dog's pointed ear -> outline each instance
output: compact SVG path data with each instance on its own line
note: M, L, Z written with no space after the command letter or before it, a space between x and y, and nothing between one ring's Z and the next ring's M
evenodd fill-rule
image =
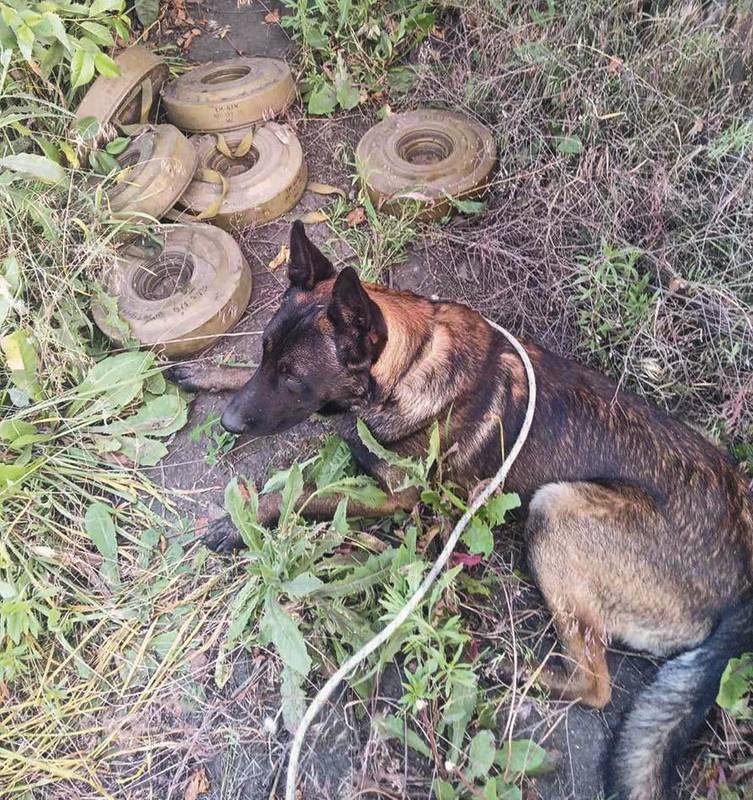
M331 263L307 237L303 223L298 220L292 226L290 240L290 252L288 274L291 285L301 289L310 290L319 282L335 275L335 269Z
M356 271L351 267L346 267L338 275L332 290L332 296L328 310L328 316L337 333L344 333L349 331L367 329L370 323L371 307L371 302L362 285Z
M347 364L358 365L375 360L383 348L386 341L386 326L380 309L369 297L359 279L357 272L351 267L346 267L338 275L332 290L332 295L327 314L338 340L338 346Z

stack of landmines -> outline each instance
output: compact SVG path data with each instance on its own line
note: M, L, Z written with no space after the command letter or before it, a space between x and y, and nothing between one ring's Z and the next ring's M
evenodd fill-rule
M101 301L94 305L94 316L101 330L121 344L134 339L174 358L206 348L237 322L251 299L251 272L235 240L224 231L274 220L297 204L306 186L307 170L299 140L289 126L272 121L295 101L296 88L288 65L278 59L240 58L199 66L168 83L169 67L146 48L134 45L116 58L121 73L115 78L98 77L83 99L76 113L76 129L87 133L86 141L101 145L114 140L128 142L116 158L121 168L106 195L114 217L125 222L167 220L178 224L161 227L161 243L133 241L119 251L115 265L106 277L106 289L113 302ZM154 123L160 105L168 122Z

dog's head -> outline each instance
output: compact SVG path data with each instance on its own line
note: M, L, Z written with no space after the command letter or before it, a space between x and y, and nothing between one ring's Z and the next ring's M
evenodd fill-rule
M337 275L331 263L307 237L302 223L294 222L291 233L288 277L290 284L277 311L264 331L262 360L253 377L233 397L222 415L222 426L229 431L259 436L279 433L304 421L314 413L335 413L343 411L366 398L370 390L370 369L384 347L387 337L384 319L378 306L369 298L354 269L348 267Z

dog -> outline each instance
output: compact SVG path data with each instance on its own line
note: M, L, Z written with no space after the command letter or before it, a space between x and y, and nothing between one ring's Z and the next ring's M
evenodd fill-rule
M667 660L624 718L611 755L606 792L622 800L657 800L670 796L676 762L713 703L727 660L753 648L753 505L746 482L732 463L700 434L593 370L524 340L536 376L538 392L535 415L529 437L508 477L505 489L520 493L526 515L525 538L531 572L552 614L567 666L542 670L540 681L553 695L602 709L612 696L605 648L612 639ZM311 243L299 221L291 231L288 290L264 332L261 364L251 377L234 370L183 368L179 381L190 390L237 390L221 416L222 425L232 433L265 436L284 432L316 413L326 415L349 445L360 468L380 482L388 498L376 508L349 503L351 516L375 516L411 509L419 499L415 489L393 490L403 476L372 454L359 439L355 422L362 419L380 443L404 456L423 456L434 423L439 420L448 451L442 465L454 482L468 490L495 473L521 428L529 392L522 362L505 338L469 307L361 282L352 267L337 273L328 259ZM212 524L207 542L218 551L238 547L242 541L227 517ZM306 499L305 516L321 519L332 517L340 497ZM279 495L262 495L259 521L272 525L279 512Z

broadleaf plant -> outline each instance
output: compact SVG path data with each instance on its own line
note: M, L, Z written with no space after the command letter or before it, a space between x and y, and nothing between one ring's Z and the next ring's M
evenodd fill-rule
M401 611L420 584L432 560L419 549L419 539L425 532L421 518L398 516L399 543L374 549L374 540L350 529L346 505L352 496L369 503L384 499L384 493L370 477L357 474L347 444L331 435L313 457L272 474L260 492L236 479L227 484L225 506L247 547L240 559L246 574L246 584L231 605L229 627L222 645L216 676L221 683L227 679L227 653L238 645L269 647L281 661L280 688L284 725L293 732L306 706L306 686L316 681L315 672L332 671ZM396 657L405 662L401 704L404 716L383 715L374 722L383 738L398 738L425 757L436 755L423 734L426 726L413 724L433 708L435 736L444 742L442 758L457 765L466 764L466 779L496 797L515 797L521 775L534 771L543 750L530 741L497 744L488 730L477 731L467 749L467 733L476 725L484 693L473 661L467 657L470 637L454 607L463 565L446 570L436 581L425 601L381 650L371 656L350 679L351 688L361 697L368 698L375 676ZM405 475L403 486L417 485L434 513L454 515L465 509L465 502L449 488L436 483L435 475L442 470L438 425L431 432L425 459L408 459L395 454L377 442L362 422L358 430L367 448ZM306 503L304 486L315 496L343 495L332 522L310 523L299 513ZM520 503L516 495L499 494L477 513L478 523L489 529L503 523L506 513ZM280 520L275 531L263 526L257 516L263 496L279 492L281 504ZM450 797L462 797L462 789L447 781L436 789ZM316 639L316 648L306 644Z

